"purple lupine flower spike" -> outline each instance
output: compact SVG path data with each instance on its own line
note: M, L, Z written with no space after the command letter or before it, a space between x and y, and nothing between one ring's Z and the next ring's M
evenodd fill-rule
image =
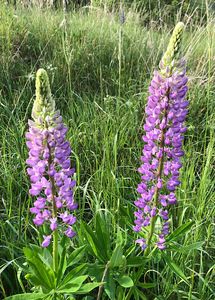
M69 143L66 139L67 128L63 123L59 111L55 111L55 102L52 97L47 74L45 70L41 69L37 71L36 82L36 99L33 106L32 115L33 121L29 119L29 132L26 133L27 145L29 152L29 156L27 160L28 167L27 172L30 177L31 185L29 192L35 198L34 205L30 210L35 216L33 220L34 224L38 226L45 224L49 224L50 235L44 236L43 247L47 247L50 243L52 237L52 233L58 229L62 230L69 237L76 235L71 226L75 223L76 219L72 212L78 207L73 198L73 191L75 184L73 177L75 171L70 166L70 160L71 148ZM67 215L69 219L61 218L62 214Z
M160 71L155 71L149 89L149 95L147 105L145 111L146 115L146 119L144 127L145 133L143 140L145 143L143 150L143 154L141 158L142 164L138 170L141 175L142 180L137 189L140 196L135 203L138 210L135 213L135 222L134 231L141 232L144 227L150 226L147 240L142 238L135 241L140 245L143 250L150 244L153 235L157 233L157 247L162 250L166 248L165 239L169 232L170 219L169 212L169 208L173 205L177 203L175 192L177 187L180 183L179 176L179 171L182 166L181 162L181 158L184 154L182 148L183 134L186 130L184 123L187 113L188 101L185 100L187 89L187 78L185 75L185 60L175 60L181 40L184 25L180 22L176 26L166 52L163 57L160 64ZM162 228L157 228L156 219L160 217Z

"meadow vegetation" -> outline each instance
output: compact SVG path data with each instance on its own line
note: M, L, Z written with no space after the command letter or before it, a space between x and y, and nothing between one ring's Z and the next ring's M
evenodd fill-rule
M53 95L69 129L68 137L73 149L72 160L76 167L77 187L75 197L79 205L76 227L78 234L71 244L72 249L86 244L85 225L80 224L82 219L92 231L96 231L98 214L103 219L110 239L110 249L115 248L116 242L120 240L126 257L134 246L135 235L132 229L133 223L134 200L137 198L136 187L140 180L137 170L143 144L141 137L143 133L144 109L148 92L148 87L153 71L157 67L171 32L171 27L167 24L153 19L144 27L141 14L130 9L125 10L125 23L120 23L118 14L100 9L91 10L87 8L68 12L65 21L63 12L57 10L29 8L14 8L0 3L0 159L1 163L0 176L0 262L0 298L30 290L21 270L23 259L22 248L30 243L37 243L37 230L32 224L29 208L32 204L28 193L29 180L26 174L26 166L27 150L25 144L25 133L27 129L27 121L30 117L35 91L35 71L41 67L48 71ZM185 153L181 175L181 184L177 192L179 203L173 210L173 230L190 221L190 230L180 235L166 252L172 261L168 263L159 252L145 267L142 276L142 289L145 299L178 299L211 300L215 299L214 280L214 217L215 175L214 171L215 115L215 30L213 11L207 9L203 21L185 15L186 30L181 50L188 62L187 74L189 78L189 87L188 98L190 102L184 146ZM90 262L92 269L96 259L90 245L84 253L84 261ZM128 274L135 274L135 261L129 262ZM180 13L175 15L174 23L180 19ZM141 250L135 249L136 253L141 257ZM111 289L115 288L114 283L110 282Z

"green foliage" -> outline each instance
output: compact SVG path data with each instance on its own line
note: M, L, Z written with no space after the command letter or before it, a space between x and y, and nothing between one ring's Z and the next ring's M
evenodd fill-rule
M75 266L78 261L78 259L71 261L71 257L74 257L74 255L79 254L80 260L83 247L75 250L68 256L66 249L67 249L65 242L64 247L60 257L60 262L57 274L54 271L53 267L53 263L51 254L48 249L42 249L34 244L29 248L25 247L24 252L26 260L28 267L24 267L23 271L28 273L24 276L33 286L35 290L35 293L27 293L23 294L23 299L39 299L60 299L61 295L68 295L72 297L79 294L86 294L90 292L94 289L101 285L101 283L95 282L91 282L85 283L89 276L85 275L86 269L86 264L80 264L77 266ZM21 299L22 295L17 295L6 298L12 300ZM67 265L67 257L69 262Z
M30 293L22 293L24 294L15 295L5 298L8 300L35 300L33 299L37 300L40 300L45 298L43 293L34 293L36 294Z
M144 24L150 25L153 22L165 24L164 23L174 26L176 21L176 16L180 16L178 19L191 15L195 22L196 23L206 21L206 16L208 8L212 13L214 10L214 4L213 0L203 1L205 0L161 0L157 1L151 0L125 0L121 1L115 0L72 0L68 1L65 1L67 11L78 9L88 8L94 10L105 9L103 10L111 12L113 11L117 11L121 8L126 11L133 10L139 13L144 21ZM8 3L12 4L16 7L24 6L27 7L33 7L38 6L42 8L54 8L59 10L63 10L63 1L59 0L50 1L38 0L15 0L8 0ZM16 6L13 4L16 3Z
M127 0L126 3L133 4L137 11L141 12L145 12L145 16L144 20L146 24L150 24L152 21L162 23L175 24L177 15L181 19L187 16L192 15L194 22L198 23L206 20L207 4L205 1L199 0L186 0L182 1L178 0L161 0L157 1L147 0L142 1L142 0L131 1ZM213 1L208 1L209 6L212 12L212 5Z
M117 299L117 291L120 286L124 288L128 288L133 286L133 279L126 274L127 270L127 263L126 252L124 248L124 244L125 238L118 228L116 233L111 232L111 224L106 218L104 214L101 212L96 214L95 219L95 233L87 224L82 221L81 228L80 239L84 239L82 241L88 244L87 250L94 259L93 263L91 263L88 271L91 277L93 277L98 281L104 281L104 290L108 297L112 300Z
M81 283L83 276L89 275L78 291L77 299L95 300L99 287L95 283L101 283L104 290L103 298L134 299L214 299L213 278L214 233L213 229L214 203L214 138L214 54L214 26L210 8L207 19L202 15L200 22L186 14L182 20L186 25L183 50L188 60L189 92L190 110L187 122L188 128L184 143L185 156L181 179L182 183L177 193L179 203L177 207L172 209L172 233L169 237L168 246L165 257L156 249L146 258L134 245L135 235L132 230L133 218L133 202L137 196L135 191L140 179L136 171L140 163L139 159L143 145L141 140L144 109L151 72L157 66L171 33L163 21L175 20L180 17L180 11L174 6L162 7L157 15L157 9L140 15L133 10L126 12L126 21L122 28L122 53L121 78L119 82L119 26L118 13L108 13L98 9L68 14L66 34L62 25L63 15L61 11L18 8L16 11L1 4L0 41L0 158L1 162L0 179L1 210L0 233L1 246L0 281L1 299L17 293L27 298L32 286L24 276L28 270L24 263L22 248L29 247L29 243L37 244L37 230L32 224L29 209L32 204L28 196L29 182L26 175L25 160L27 156L24 137L27 122L32 108L36 69L43 67L48 71L55 101L60 109L69 128L68 136L73 148L72 163L76 165L78 187L75 197L79 204L77 219L84 220L83 224L77 224L78 238L69 244L65 263L65 252L62 245L60 252L60 269L55 281L58 286L64 280L65 285L72 282L72 278L79 278ZM44 250L43 255L39 251L36 261L43 265L45 289L50 289L53 283L49 278L53 278L50 253ZM29 266L31 279L38 283L39 277L31 277L37 270L38 264L31 262ZM133 280L134 286L126 287L120 285L121 280L125 275L128 286ZM169 14L170 9L177 9L177 15ZM77 282L72 286L65 287L73 289L78 286ZM158 1L151 1L151 5L158 5ZM90 293L88 297L83 298L86 293ZM102 279L107 266L106 276ZM148 27L142 27L146 21Z

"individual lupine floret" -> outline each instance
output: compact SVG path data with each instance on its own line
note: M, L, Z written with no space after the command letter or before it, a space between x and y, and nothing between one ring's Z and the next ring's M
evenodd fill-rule
M155 71L149 89L149 94L147 105L145 111L146 115L146 119L144 127L145 133L143 140L145 143L143 150L143 156L141 157L142 165L138 170L141 175L141 182L138 186L137 190L141 197L135 203L138 210L135 213L135 222L134 231L139 232L145 227L150 226L147 240L142 238L135 241L144 249L149 245L155 230L155 225L158 215L162 222L162 227L158 235L157 247L162 250L166 248L165 239L169 232L169 215L168 208L177 203L175 192L176 188L180 184L179 177L179 171L182 166L181 158L184 154L182 148L183 134L187 130L183 123L188 112L187 109L188 103L185 99L187 89L187 78L185 75L185 60L176 60L180 44L184 25L180 22L176 26L166 51L160 63L160 71Z
M74 174L75 170L70 167L70 158L71 150L69 142L66 139L67 128L63 123L59 111L55 111L55 102L52 97L48 77L45 70L39 69L36 76L36 98L34 102L32 113L32 117L35 121L29 120L29 132L26 133L27 145L29 149L29 156L27 160L28 167L27 172L30 175L31 185L29 192L35 198L34 205L30 210L36 216L33 220L35 225L40 226L46 223L49 224L50 232L55 232L56 230L61 229L68 237L72 238L75 234L72 227L76 220L73 212L77 207L73 197L73 190L76 181L71 178ZM44 236L43 247L47 247L50 243L52 238L52 233L48 236Z

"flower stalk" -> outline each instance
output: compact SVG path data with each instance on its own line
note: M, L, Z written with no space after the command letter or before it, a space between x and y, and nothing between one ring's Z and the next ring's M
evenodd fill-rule
M44 228L51 233L48 235L44 235L44 239L42 243L42 247L48 247L53 239L53 266L56 273L58 269L58 242L59 232L63 232L67 237L71 238L76 236L72 226L76 223L76 218L72 212L77 209L77 205L74 201L74 189L76 182L72 178L74 174L75 170L70 167L70 158L71 150L70 145L66 138L67 129L63 123L59 111L55 111L55 102L51 94L48 76L45 70L39 69L36 76L36 97L32 111L32 117L34 121L29 120L29 132L26 133L27 145L29 149L29 156L26 162L29 166L27 170L31 183L31 187L29 191L32 197L36 197L34 205L30 210L36 217L32 220L36 226L40 226L44 225Z
M53 232L53 267L55 272L57 273L58 269L58 228L56 228ZM49 176L49 179L51 183L52 189L52 217L53 219L57 219L57 210L55 198L54 196L56 192L55 187L55 185L53 177ZM49 164L48 162L48 167L49 173L50 173L52 161L51 159L51 155L50 154ZM49 146L49 151L51 154L51 150Z
M160 63L160 70L155 72L149 88L149 93L148 102L145 110L146 114L146 121L144 126L145 134L143 137L145 144L143 149L142 164L138 170L141 175L142 180L137 189L141 197L135 203L137 210L135 213L136 220L135 221L134 231L141 232L144 227L148 227L148 234L146 239L142 238L135 240L148 255L153 236L157 236L156 246L163 251L166 248L165 239L169 232L170 221L169 212L169 207L177 203L175 192L176 188L180 183L179 178L179 170L182 166L181 161L181 157L185 154L182 150L183 134L186 130L184 123L187 113L188 101L185 100L187 89L187 79L185 75L185 61L177 57L179 52L184 26L180 21L176 26L174 30L166 51L163 56ZM161 226L157 226L157 219L160 218Z

